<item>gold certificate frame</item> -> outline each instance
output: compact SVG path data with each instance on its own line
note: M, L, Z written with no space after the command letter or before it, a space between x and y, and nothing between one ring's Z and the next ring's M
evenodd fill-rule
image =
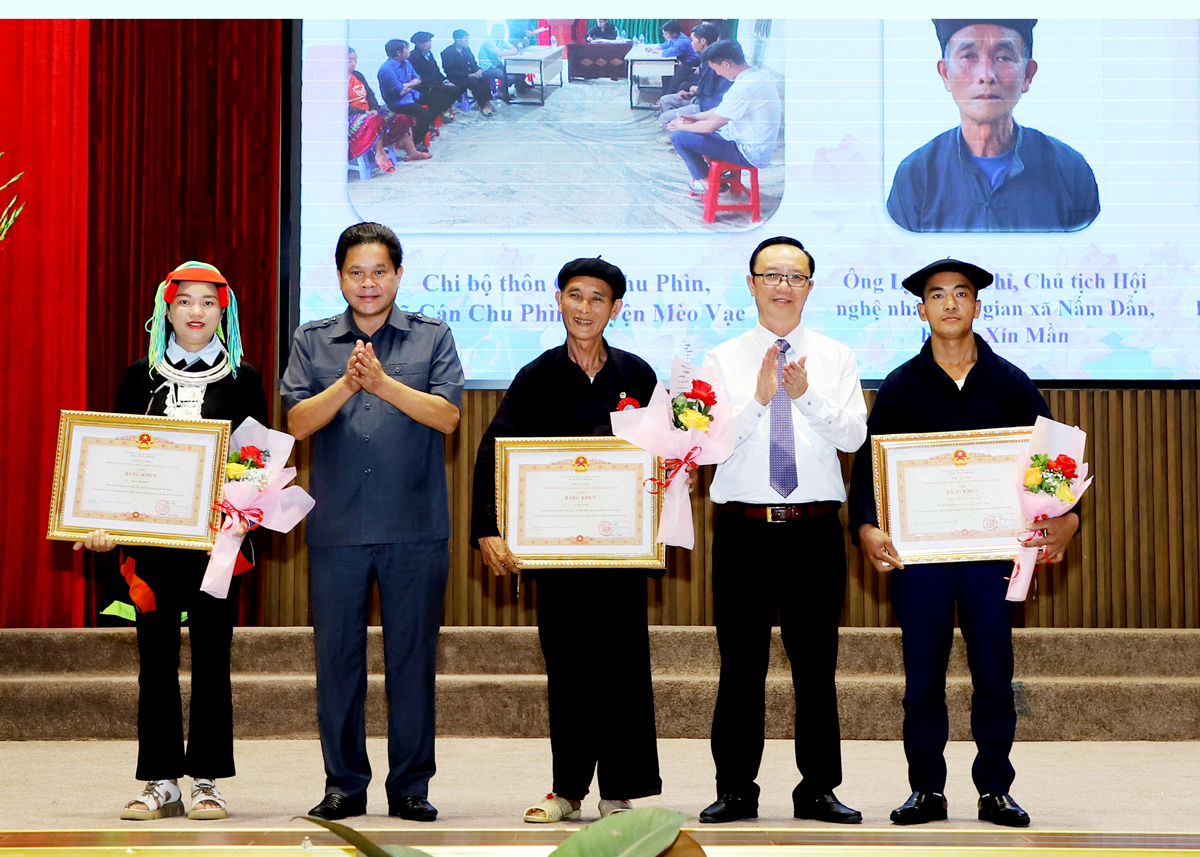
M1018 501L1018 482L1033 427L1017 427L953 432L880 435L872 437L872 459L875 503L881 527L889 534L902 563L1015 559L1019 545L1016 536L1027 528Z
M229 420L185 420L156 416L136 416L63 410L60 419L47 538L55 540L80 540L91 530L104 529L118 544L145 545L211 550L220 513L214 510L222 495L230 434Z
M659 459L655 455L617 438L575 437L496 439L496 495L499 527L512 553L520 559L523 568L614 567L665 568L665 546L657 542L657 529L661 507L661 494L647 492L644 481L659 475Z

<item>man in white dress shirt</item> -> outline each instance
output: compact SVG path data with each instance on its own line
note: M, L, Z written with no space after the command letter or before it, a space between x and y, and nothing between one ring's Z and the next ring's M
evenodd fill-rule
M755 328L708 351L704 363L721 368L721 396L732 405L738 442L732 457L717 468L710 493L718 507L713 544L713 592L722 670L710 741L717 771L717 800L700 814L701 822L725 822L757 817L759 788L755 783L764 747L765 692L771 629L777 616L791 665L796 704L795 751L802 780L793 792L794 817L841 823L860 823L862 814L840 803L832 792L842 778L835 676L839 619L846 587L846 555L838 510L847 497L837 451L855 452L866 436L866 409L854 355L848 347L803 327L800 317L813 285L814 260L799 241L784 236L764 240L751 255L747 282L760 314Z

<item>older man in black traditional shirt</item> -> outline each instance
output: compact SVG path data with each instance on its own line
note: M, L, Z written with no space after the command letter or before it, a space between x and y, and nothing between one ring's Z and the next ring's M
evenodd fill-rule
M646 604L646 569L553 569L537 576L537 624L547 671L554 787L544 800L524 811L525 822L546 823L577 819L594 775L598 777L601 817L630 808L629 800L660 794ZM494 574L517 573L519 564L500 535L495 500L495 439L499 437L573 436L612 435L610 415L628 397L645 407L658 383L654 370L638 356L612 347L602 338L605 327L620 311L626 284L621 269L595 257L569 261L559 273L557 298L568 341L543 353L517 373L481 442L475 466L471 537ZM597 674L604 676L602 692L596 690Z

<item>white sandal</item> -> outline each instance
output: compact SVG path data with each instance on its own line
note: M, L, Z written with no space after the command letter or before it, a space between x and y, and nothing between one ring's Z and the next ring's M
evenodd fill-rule
M181 799L182 795L178 785L168 780L153 780L146 783L145 789L139 797L127 803L120 816L123 820L152 820L183 815L185 810ZM142 803L147 809L133 809L134 803Z
M526 809L523 818L526 823L554 823L565 820L579 820L581 816L581 808L573 808L570 801L553 793L549 793L542 802ZM541 815L534 814L540 811Z
M629 800L613 800L601 799L598 804L598 808L601 818L606 818L612 814L631 811L633 808Z
M193 778L191 792L192 808L188 813L188 817L195 820L223 819L228 817L226 801L217 787L215 780L203 778ZM215 808L202 808L198 805L206 802L212 802L219 805Z

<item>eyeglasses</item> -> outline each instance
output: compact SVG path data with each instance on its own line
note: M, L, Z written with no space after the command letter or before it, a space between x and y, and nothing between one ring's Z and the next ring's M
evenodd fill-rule
M805 287L811 283L810 277L799 273L783 274L776 272L767 272L765 273L753 273L752 276L761 278L764 283L769 286L774 287L781 285L785 280L791 288L801 288Z

